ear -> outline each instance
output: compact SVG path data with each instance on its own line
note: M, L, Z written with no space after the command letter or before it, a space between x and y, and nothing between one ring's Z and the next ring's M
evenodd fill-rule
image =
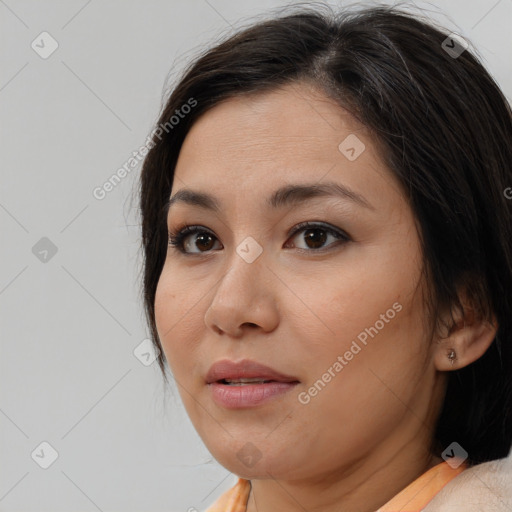
M434 363L437 370L442 371L458 370L469 365L481 357L491 345L496 335L498 328L496 317L493 312L491 323L481 317L467 300L464 294L461 300L464 310L457 309L453 315L454 323L449 330L447 337L439 338L435 348ZM456 356L453 360L453 364L448 356L453 350ZM450 323L452 318L448 316Z

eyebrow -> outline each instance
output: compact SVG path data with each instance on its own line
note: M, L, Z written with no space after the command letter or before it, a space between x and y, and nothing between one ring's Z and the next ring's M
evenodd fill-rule
M335 182L327 182L320 184L306 184L286 185L276 190L267 200L267 205L273 209L278 209L295 205L300 204L312 198L325 197L340 197L351 201L363 207L373 210L375 209L363 196L357 193L346 186ZM173 204L182 203L195 206L218 213L221 211L221 203L212 195L206 193L185 188L181 188L169 200L166 205L167 213Z

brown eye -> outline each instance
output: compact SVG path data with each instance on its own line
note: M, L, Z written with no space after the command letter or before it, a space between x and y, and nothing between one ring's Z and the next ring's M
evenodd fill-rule
M215 236L209 232L197 226L187 226L176 234L172 233L169 234L169 245L176 247L180 252L188 254L199 254L203 252L208 252L214 246ZM199 249L196 251L193 249Z
M319 248L324 244L328 237L328 235L326 231L319 228L312 228L314 229L309 229L304 232L304 239L310 248L314 248L315 249Z
M326 246L339 245L347 242L350 238L342 232L329 226L317 223L305 222L295 227L292 237L302 241L307 245L304 247L297 247L294 243L293 246L303 251L312 252L323 252L325 245L330 236L334 241ZM182 253L187 254L196 254L207 253L214 249L216 238L212 233L199 226L187 226L175 233L169 233L169 245L174 247ZM302 233L302 237L297 236ZM288 243L285 247L289 247Z
M196 247L200 248L200 250L210 250L213 244L212 242L213 238L211 234L206 233L198 236L192 243L196 243Z
M302 250L312 250L308 252L313 252L316 250L322 249L329 238L333 239L333 242L340 241L343 243L349 240L348 236L328 226L306 222L298 225L293 233L292 238L297 238L305 243L305 247L297 247ZM334 243L329 243L327 247L331 246Z

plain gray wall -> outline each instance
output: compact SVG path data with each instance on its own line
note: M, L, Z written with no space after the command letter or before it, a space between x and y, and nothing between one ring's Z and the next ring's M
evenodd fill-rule
M0 5L1 66L0 71L1 169L0 210L2 263L0 269L1 346L0 363L0 510L17 512L122 511L186 511L192 507L202 511L235 482L237 477L214 461L189 422L176 391L164 398L162 381L156 363L146 367L132 352L147 336L138 288L140 267L138 218L130 198L140 165L100 201L92 194L144 143L160 111L163 88L203 45L239 26L240 20L292 2L217 0L166 1L118 0L73 0L69 1L1 0ZM511 45L512 0L446 0L433 3L416 3L449 28L471 40L509 99L512 95ZM59 456L46 470L40 466L52 462L52 448L40 443L49 443ZM48 57L54 41L59 47Z

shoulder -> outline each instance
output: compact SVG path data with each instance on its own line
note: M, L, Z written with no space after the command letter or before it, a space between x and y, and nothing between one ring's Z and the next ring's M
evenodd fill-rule
M512 508L512 455L507 458L476 465L465 470L447 484L421 512L480 512L484 510L488 512L510 512Z

